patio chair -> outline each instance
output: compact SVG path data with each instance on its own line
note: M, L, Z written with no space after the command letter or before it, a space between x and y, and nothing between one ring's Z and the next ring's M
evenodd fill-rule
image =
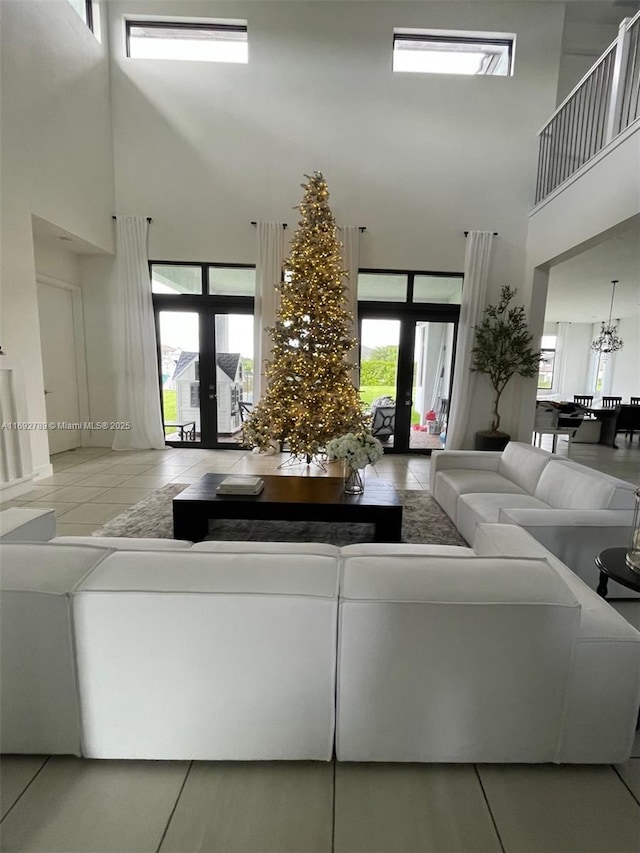
M372 408L371 434L381 441L386 441L394 434L395 428L395 414L396 410L395 405L391 406L378 406L374 405Z

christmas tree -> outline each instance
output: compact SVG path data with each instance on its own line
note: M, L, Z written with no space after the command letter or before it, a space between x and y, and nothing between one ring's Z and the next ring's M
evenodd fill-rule
M344 357L357 344L348 331L352 318L345 307L341 245L336 236L336 225L328 203L329 191L322 174L316 171L303 186L305 195L298 209L302 216L292 241L290 254L284 265L284 281L277 285L280 292L280 307L274 327L268 330L273 342L271 357L266 363L267 390L244 425L243 440L246 445L266 449L275 442L286 443L293 456L305 455L308 460L324 449L330 439L351 432L362 433L365 429L358 392L350 379L351 366Z

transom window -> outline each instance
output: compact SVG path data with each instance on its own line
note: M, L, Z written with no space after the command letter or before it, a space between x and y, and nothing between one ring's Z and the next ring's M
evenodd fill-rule
M512 72L512 61L515 36L507 34L475 33L460 33L440 31L394 30L392 70L396 72L411 72L445 74L509 76Z
M459 305L461 301L463 278L461 274L397 272L365 270L358 273L358 301L393 302L397 303Z
M182 21L176 22L152 21L126 21L126 55L131 58L142 59L159 59L239 63L248 63L248 46L247 21L201 23Z
M239 265L195 264L185 263L161 263L151 262L152 293L178 295L183 294L254 297L256 282L255 268Z

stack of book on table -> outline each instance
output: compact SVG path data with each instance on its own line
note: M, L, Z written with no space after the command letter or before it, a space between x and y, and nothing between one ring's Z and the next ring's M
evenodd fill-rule
M222 495L243 495L256 496L264 489L264 482L261 478L254 476L229 476L224 479L217 488L216 493Z

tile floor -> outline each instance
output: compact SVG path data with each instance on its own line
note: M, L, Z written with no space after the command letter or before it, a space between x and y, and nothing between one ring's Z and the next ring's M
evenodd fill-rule
M382 764L89 761L65 756L4 756L0 765L1 851L47 853L141 853L149 851L245 853L330 852L355 853L502 851L509 853L640 853L640 733L630 761L620 766L482 765L386 765ZM53 457L54 475L35 484L31 493L5 505L54 506L60 534L87 534L167 482L194 482L203 472L275 473L281 457L261 457L233 450L211 451L188 449L118 453L102 448L83 448ZM640 448L637 441L617 451L597 445L573 445L573 460L640 484ZM387 455L367 476L383 476L402 488L428 489L429 458ZM634 602L621 602L614 606L640 628L639 606ZM283 475L303 473L290 467ZM311 468L308 476L326 476ZM561 442L558 454L567 454Z

